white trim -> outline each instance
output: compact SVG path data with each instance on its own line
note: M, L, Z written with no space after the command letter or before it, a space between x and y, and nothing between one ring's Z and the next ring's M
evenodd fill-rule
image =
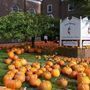
M41 1L33 0L25 0L27 1L35 3L41 4Z
M47 13L52 13L52 4L48 4L47 7ZM49 7L51 7L51 11L49 11Z

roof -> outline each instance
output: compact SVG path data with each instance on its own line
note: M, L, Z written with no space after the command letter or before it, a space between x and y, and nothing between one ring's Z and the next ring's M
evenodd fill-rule
M40 3L44 0L27 0L26 1L35 3L42 4Z

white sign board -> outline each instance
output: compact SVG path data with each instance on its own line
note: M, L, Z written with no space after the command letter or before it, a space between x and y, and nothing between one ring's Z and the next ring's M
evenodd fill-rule
M67 18L61 22L60 27L60 45L71 46L76 46L80 45L81 46L86 45L90 45L90 41L89 43L90 37L90 23L87 17L83 18L79 17L81 18L79 19L75 17L70 18L72 19ZM81 41L84 40L84 42ZM78 42L77 41L79 41L79 45ZM76 41L73 41L74 40Z
M74 17L73 18L69 20L68 18L64 20L61 24L60 33L61 38L64 40L64 39L67 40L65 39L69 40L68 39L70 40L75 39L75 40L80 38L80 20Z

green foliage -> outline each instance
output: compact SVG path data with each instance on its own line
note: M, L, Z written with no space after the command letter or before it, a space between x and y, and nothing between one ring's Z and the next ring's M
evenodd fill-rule
M48 30L52 30L51 29L52 24L54 24L53 20L51 17L40 15L31 14L27 13L19 12L15 12L11 13L8 15L0 18L0 39L5 40L19 40L24 41L28 40L28 38L32 37L34 35L40 35L44 33L47 33Z

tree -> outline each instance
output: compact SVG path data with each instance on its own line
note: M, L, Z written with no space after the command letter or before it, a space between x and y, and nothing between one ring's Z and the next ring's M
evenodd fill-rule
M1 33L0 39L7 40L17 40L26 41L30 38L28 37L36 36L38 35L39 36L44 33L47 33L49 29L50 31L51 29L51 28L54 23L53 20L55 20L50 17L41 15L32 14L21 12L14 12L12 13L11 13L8 15L0 18L0 35Z

